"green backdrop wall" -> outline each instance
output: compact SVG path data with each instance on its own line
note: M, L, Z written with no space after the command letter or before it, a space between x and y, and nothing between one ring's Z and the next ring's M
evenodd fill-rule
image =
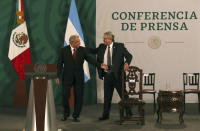
M43 62L49 64L55 64L58 58L59 50L63 45L69 10L71 0L24 0L25 19L27 23L31 49L31 53L32 63ZM15 81L18 77L11 63L8 58L9 41L13 23L16 10L16 0L0 0L0 106L13 106L14 95ZM96 0L76 0L76 4L85 40L86 47L96 48L96 33L95 29L96 25ZM84 104L93 104L97 102L96 77L96 71L94 66L90 65L89 66L91 78L85 86L84 95ZM56 104L61 104L61 86L56 85L54 80L53 82L54 95Z

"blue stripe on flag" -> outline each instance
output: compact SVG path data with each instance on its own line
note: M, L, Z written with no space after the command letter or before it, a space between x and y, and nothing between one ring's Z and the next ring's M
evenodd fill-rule
M64 46L68 45L68 44L65 40L64 42Z
M85 84L89 79L88 76L84 73L84 80Z
M84 42L84 39L81 27L78 14L75 2L75 0L72 0L71 3L70 9L69 18L74 26L79 35Z

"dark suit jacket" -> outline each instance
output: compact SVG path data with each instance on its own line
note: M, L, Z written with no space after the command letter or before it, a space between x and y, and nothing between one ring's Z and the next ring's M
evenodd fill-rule
M112 61L112 65L111 72L114 72L115 77L120 79L121 73L123 69L125 63L130 64L132 59L132 55L128 52L123 43L119 43L115 42L114 41L113 46ZM104 62L104 54L107 46L103 43L101 43L98 48L94 49L89 49L88 51L91 53L96 53L97 55L97 62L102 63ZM101 79L103 79L104 74L104 70L100 68L98 68L98 72L100 80ZM124 60L125 57L125 62Z
M60 54L58 61L57 67L58 77L61 76L62 70L63 70L63 76L62 78L64 86L71 86L73 84L74 78L77 84L78 82L81 85L85 84L84 83L84 73L83 66L84 60L86 60L91 63L98 67L100 67L100 64L90 57L89 57L87 52L86 52L85 48L80 46L77 50L76 53L76 60L74 60L72 55L71 48L69 45L62 48ZM64 67L63 66L64 63ZM64 68L64 70L62 69Z

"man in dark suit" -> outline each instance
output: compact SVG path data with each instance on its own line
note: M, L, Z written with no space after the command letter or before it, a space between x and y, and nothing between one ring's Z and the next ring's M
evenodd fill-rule
M125 71L129 69L129 63L130 65L132 59L132 55L128 52L123 43L120 43L114 42L114 34L113 36L112 32L105 32L103 38L104 43L101 43L98 48L94 49L88 49L88 52L97 54L97 61L101 63L103 63L108 66L108 70L103 69L99 68L98 69L99 78L102 79L104 79L104 100L103 115L98 119L101 120L105 120L109 119L109 116L111 104L114 89L115 87L120 97L122 97L122 93L121 86L122 85L121 78L121 74L123 70ZM128 115L132 115L132 114L131 110L127 108L126 113ZM125 57L125 62L124 60Z
M62 81L62 87L63 91L62 92L63 98L63 102L64 112L62 120L65 121L70 114L69 100L70 94L70 89L73 85L74 87L74 97L75 101L73 117L75 122L79 122L78 118L80 114L82 108L83 100L83 95L84 77L84 73L83 66L84 60L86 60L99 68L103 68L106 69L106 65L102 65L94 60L90 57L88 55L85 49L85 48L80 46L80 41L79 36L75 35L72 35L69 39L69 41L70 45L66 46L63 48L61 50L57 66L58 77L61 75L62 70L63 70ZM59 78L57 78L56 79L56 83L58 84L59 82ZM64 63L64 67L63 66Z

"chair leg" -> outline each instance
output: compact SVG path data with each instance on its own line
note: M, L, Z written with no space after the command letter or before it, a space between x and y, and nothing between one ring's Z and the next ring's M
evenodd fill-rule
M155 94L153 94L154 96L154 114L156 111L156 103Z
M159 114L159 109L157 112L157 122L158 124L160 119Z
M139 115L141 117L140 121L142 126L143 125L145 124L144 115L144 106L142 105L138 105Z
M198 107L200 113L200 93L198 93Z
M184 112L180 112L179 119L180 124L183 124L184 123L183 116Z
M161 123L162 118L162 114L160 110L160 106L158 106L157 115L157 123Z
M119 114L120 112L120 126L122 124L124 117L124 109L120 104Z
M144 110L144 106L142 104L142 110L141 108L142 112L142 116L143 118L141 124L142 125L146 124L145 123L145 118L143 117L145 117L144 113L145 114Z
M184 95L184 113L185 111L185 107L186 109L185 104L185 92Z

